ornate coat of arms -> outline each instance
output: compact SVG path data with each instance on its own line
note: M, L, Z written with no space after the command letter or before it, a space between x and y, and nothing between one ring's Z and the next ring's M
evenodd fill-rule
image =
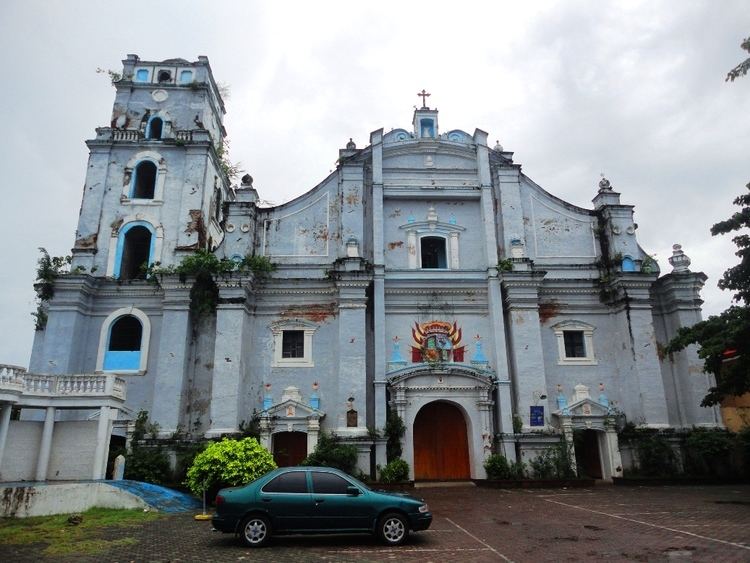
M452 324L448 322L433 320L421 324L416 322L412 330L412 334L415 344L411 346L412 356L412 362L425 362L431 364L445 362L463 362L465 346L461 345L462 332L455 322Z

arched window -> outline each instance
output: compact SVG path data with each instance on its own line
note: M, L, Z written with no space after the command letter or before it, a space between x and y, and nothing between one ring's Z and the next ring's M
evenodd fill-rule
M135 316L126 315L119 318L110 325L109 339L104 357L103 369L108 371L115 370L138 370L140 366L140 358L142 343L143 327L141 323Z
M155 193L157 173L157 168L156 164L150 161L142 161L136 166L131 198L134 199L153 199Z
M131 307L119 309L111 313L104 321L100 331L99 350L97 362L97 371L130 372L145 373L146 369L150 335L150 323L148 317L141 310Z
M180 73L180 84L188 84L192 82L193 80L193 72L189 70L182 70Z
M115 271L115 277L122 279L145 279L146 275L145 272L146 268L151 262L153 246L153 238L152 233L147 227L140 225L134 225L121 234L121 240L120 259Z
M421 252L421 267L432 269L443 269L447 268L446 249L446 241L443 237L428 236L421 238L420 242Z
M163 120L158 117L153 117L147 125L146 132L146 138L152 140L159 140L162 138L163 126Z
M635 262L633 260L630 256L625 256L622 260L622 264L621 264L623 272L635 272L636 270Z
M136 71L136 82L147 82L149 78L149 71L146 69L140 69Z

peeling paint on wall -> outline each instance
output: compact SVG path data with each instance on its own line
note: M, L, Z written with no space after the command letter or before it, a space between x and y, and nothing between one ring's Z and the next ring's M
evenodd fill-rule
M538 309L540 322L543 324L547 322L558 315L560 310L560 306L557 302L553 301L548 301L550 302L540 303Z
M328 304L318 304L303 306L291 306L281 312L281 318L302 318L314 322L324 322L336 316L336 303L330 303Z

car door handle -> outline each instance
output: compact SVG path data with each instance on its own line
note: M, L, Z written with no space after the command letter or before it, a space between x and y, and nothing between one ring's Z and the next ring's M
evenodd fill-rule
M316 498L315 501L316 505L317 504L324 502L325 499L321 498Z

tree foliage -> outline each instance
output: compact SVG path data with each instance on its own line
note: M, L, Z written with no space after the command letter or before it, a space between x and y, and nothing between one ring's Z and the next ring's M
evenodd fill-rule
M726 81L733 81L737 78L746 75L750 69L750 58L747 58L732 69L727 73ZM745 38L741 44L741 48L746 51L750 52L750 37Z
M726 220L715 224L710 230L713 236L737 232L741 233L732 239L738 249L735 254L740 258L740 263L726 270L718 283L720 288L734 292L733 300L741 304L731 306L719 315L713 316L690 327L681 328L665 350L670 353L681 350L692 344L699 345L698 355L704 362L704 371L715 376L716 382L701 402L701 406L710 406L720 403L724 397L742 394L750 390L750 235L741 232L750 227L750 184L747 184L748 193L737 197L733 203L742 208Z
M716 384L702 400L701 406L711 406L719 403L726 397L750 392L750 235L746 234L750 226L750 184L747 184L748 192L736 198L733 203L741 208L731 216L713 225L711 232L712 236L739 233L731 239L737 247L736 255L740 258L740 263L726 270L717 285L722 289L734 292L733 300L741 304L731 306L719 315L713 316L690 327L681 328L665 350L670 353L681 350L692 344L699 345L698 355L704 362L704 371L715 376ZM750 57L731 70L727 76L727 81L732 81L750 71ZM742 41L741 48L750 53L750 37Z

